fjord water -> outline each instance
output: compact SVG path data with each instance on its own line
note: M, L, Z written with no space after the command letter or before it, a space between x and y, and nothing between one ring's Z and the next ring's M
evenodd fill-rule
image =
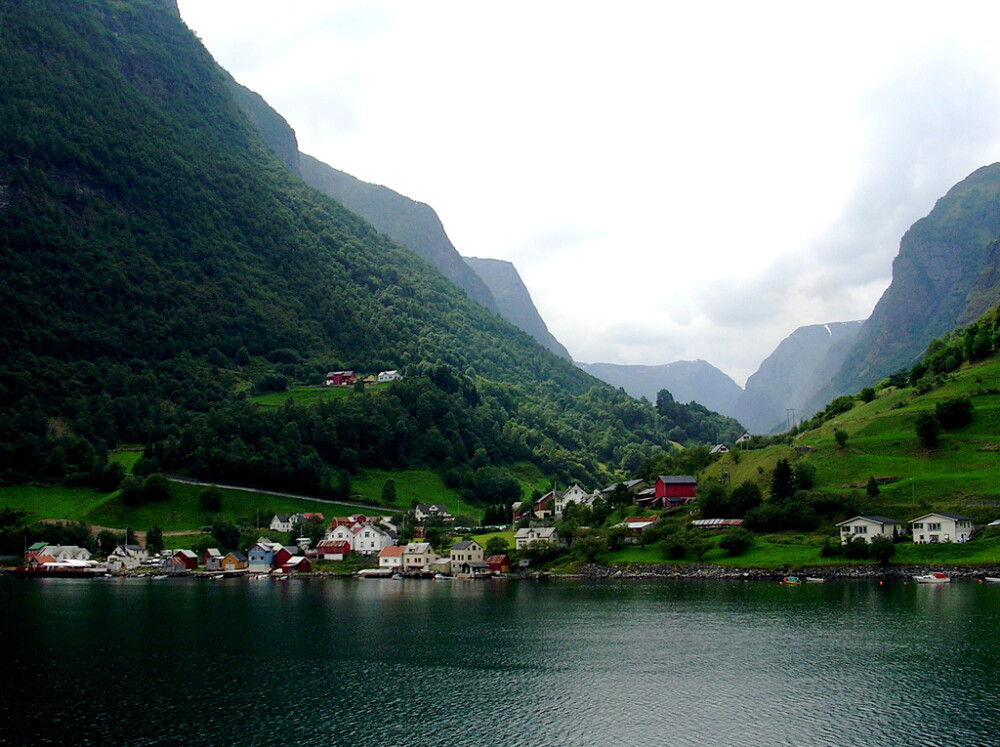
M994 745L1000 743L1000 585L965 583L936 586L847 582L790 587L767 583L312 580L79 580L1 578L0 742L5 744L246 745L864 745Z

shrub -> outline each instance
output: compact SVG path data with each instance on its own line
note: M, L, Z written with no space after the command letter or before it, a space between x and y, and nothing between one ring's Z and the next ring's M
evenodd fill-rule
M867 559L869 556L869 545L865 538L859 535L853 537L847 544L843 546L843 553L846 558L851 559Z
M941 427L946 430L963 426L971 422L973 411L971 400L967 397L948 399L935 405L935 415Z
M719 547L727 552L730 557L734 557L744 554L752 545L754 541L754 534L748 530L738 526L737 528L727 531L720 540Z
M922 445L926 448L932 448L937 444L941 430L939 421L933 413L927 412L922 412L916 416L914 424L916 433Z

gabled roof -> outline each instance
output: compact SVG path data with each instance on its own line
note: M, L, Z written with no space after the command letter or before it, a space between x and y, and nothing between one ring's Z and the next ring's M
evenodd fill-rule
M901 525L902 522L880 515L859 515L845 521L837 523L836 526L842 526L853 523L859 520L864 520L875 523L882 524L890 524Z
M225 556L226 558L231 557L239 562L246 562L247 560L246 556L242 553L237 551L231 551Z
M937 516L947 518L956 521L967 521L971 522L975 520L971 517L952 513L938 512L932 512L913 519L908 523L911 523L923 520L929 517Z
M205 552L209 557L222 557L221 551L216 548L207 548Z
M661 475L657 479L667 484L697 484L697 480L693 477L689 475L681 475L667 476Z
M473 548L473 547L477 548L482 549L480 545L476 541L472 540L466 541L461 541L452 546L451 550L468 550Z
M492 555L487 558L486 562L490 564L499 564L505 562L510 562L509 556L505 553L499 554Z
M402 556L407 546L387 546L378 553L378 557L398 557Z

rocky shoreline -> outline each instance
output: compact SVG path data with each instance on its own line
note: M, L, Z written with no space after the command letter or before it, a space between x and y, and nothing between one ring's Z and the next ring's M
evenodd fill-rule
M578 575L588 579L631 579L751 581L781 581L785 576L792 575L802 578L817 578L825 581L878 580L909 581L915 576L944 570L950 578L980 580L987 576L1000 578L1000 565L950 566L879 565L802 567L783 569L737 568L714 565L691 564L687 565L648 565L608 566L589 565L583 568Z

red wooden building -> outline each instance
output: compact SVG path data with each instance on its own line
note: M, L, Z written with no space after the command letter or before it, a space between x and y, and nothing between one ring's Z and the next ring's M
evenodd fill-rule
M331 371L326 375L325 382L325 386L349 386L356 384L356 378L353 371Z
M697 482L695 478L689 475L671 476L661 476L657 478L654 488L656 502L664 508L671 508L681 506L691 502L695 499Z

